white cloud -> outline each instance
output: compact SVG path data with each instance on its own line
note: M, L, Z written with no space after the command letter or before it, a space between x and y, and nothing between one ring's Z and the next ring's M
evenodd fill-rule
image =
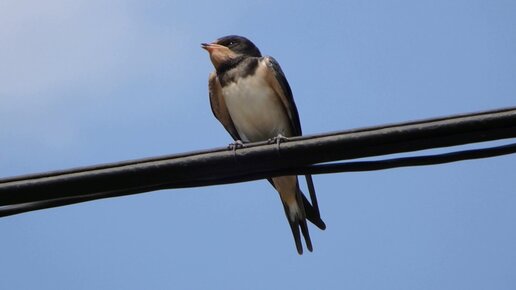
M0 4L0 138L4 143L9 138L16 138L12 142L30 142L47 143L57 148L73 141L78 133L78 118L68 122L71 110L79 110L73 104L94 104L106 95L97 93L115 88L134 79L135 74L144 75L155 68L165 59L170 60L177 49L175 42L182 35L168 31L166 27L154 26L139 15L139 11L123 1L81 0L69 1L65 0L32 1L24 0L2 0ZM75 95L84 91L93 93L83 93L80 100Z
M0 104L7 102L20 105L27 101L33 102L38 96L45 94L45 103L53 96L44 93L55 90L90 84L97 86L128 76L126 66L129 61L134 65L135 60L144 66L149 57L156 57L157 50L150 54L146 54L146 45L151 38L154 42L161 39L169 51L174 46L170 37L161 37L159 29L139 23L123 1L71 1L63 0L35 1L5 0L0 3Z

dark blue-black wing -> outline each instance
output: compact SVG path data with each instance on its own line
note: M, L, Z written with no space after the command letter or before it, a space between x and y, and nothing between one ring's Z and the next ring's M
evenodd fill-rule
M293 136L300 136L302 133L299 117L296 105L294 101L291 89L285 76L278 62L272 57L267 56L263 58L267 66L268 71L267 76L267 80L269 84L280 98L283 105L289 117L291 124Z

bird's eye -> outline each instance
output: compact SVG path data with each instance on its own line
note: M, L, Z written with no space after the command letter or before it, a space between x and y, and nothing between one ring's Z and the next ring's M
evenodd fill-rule
M237 44L237 42L235 41L230 41L228 44L228 46L232 46Z

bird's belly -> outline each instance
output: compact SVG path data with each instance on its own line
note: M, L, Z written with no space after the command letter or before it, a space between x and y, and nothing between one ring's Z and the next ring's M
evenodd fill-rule
M241 79L237 82L226 85L222 90L223 94L229 113L242 141L247 142L263 141L281 134L285 136L291 136L290 122L288 117L279 97L275 93L263 79L256 76L251 76Z

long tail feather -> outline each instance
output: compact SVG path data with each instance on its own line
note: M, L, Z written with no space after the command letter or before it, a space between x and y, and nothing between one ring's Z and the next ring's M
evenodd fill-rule
M315 208L311 205L307 199L304 194L302 194L303 202L306 218L313 224L319 228L319 229L324 230L326 229L326 226L324 222L321 218L319 212L315 210Z
M283 204L287 218L288 221L292 232L296 247L298 254L301 255L303 254L303 247L301 242L301 238L299 228L299 220L297 219L292 220L290 217L291 215L289 208L286 204Z
M312 252L313 248L307 224L307 220L312 223L320 229L325 230L326 226L320 215L317 205L317 200L315 194L315 190L310 176L307 176L307 181L310 192L312 203L309 201L300 189L296 179L295 184L290 196L295 198L294 200L290 199L284 196L282 200L283 205L287 219L291 228L297 251L301 255L303 252L303 248L301 240L301 234L303 235L307 249ZM285 184L285 180L275 180L281 184L280 190L285 190ZM269 179L272 185L278 190L272 179ZM282 194L280 191L280 197Z

